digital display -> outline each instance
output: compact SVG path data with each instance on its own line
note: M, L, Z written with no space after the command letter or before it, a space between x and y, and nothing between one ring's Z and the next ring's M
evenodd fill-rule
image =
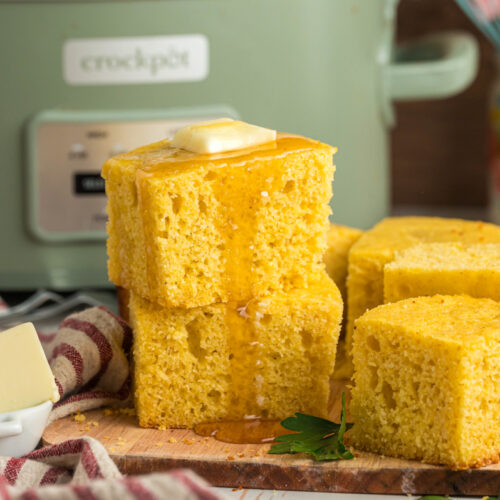
M105 182L100 173L92 172L81 172L79 173L75 173L74 178L74 193L78 195L105 194Z

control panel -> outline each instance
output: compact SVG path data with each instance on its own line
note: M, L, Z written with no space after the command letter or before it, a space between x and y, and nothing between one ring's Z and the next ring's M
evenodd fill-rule
M213 109L208 112L183 116L178 112L174 118L170 110L166 117L141 117L141 113L135 113L133 119L125 112L95 113L62 111L41 113L31 123L28 130L28 224L32 233L40 239L51 241L90 240L105 239L106 203L104 180L99 176L102 165L109 157L126 152L139 146L173 136L178 129L194 122L235 115L226 109L219 111Z

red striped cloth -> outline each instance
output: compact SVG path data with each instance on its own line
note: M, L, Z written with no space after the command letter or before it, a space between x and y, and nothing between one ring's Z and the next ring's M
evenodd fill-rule
M193 473L181 470L135 477L123 477L101 443L92 438L86 436L36 450L22 458L0 457L0 500L36 499L45 500L78 500L131 499L158 500L166 498L184 500L217 500L221 498L210 489L207 484ZM61 399L54 407L50 417L51 421L79 411L84 411L107 405L130 405L131 380L128 359L132 342L131 328L121 319L104 307L96 307L71 315L62 322L57 332L49 335L38 333L58 385Z
M0 457L0 500L80 500L135 500L139 499L150 500L174 499L185 500L221 500L221 496L214 493L207 484L193 473L186 470L174 470L167 473L158 473L142 476L123 477L120 473L102 445L97 441L89 437L84 437L34 451L24 458L8 458Z
M71 315L62 322L57 332L49 335L38 333L55 377L62 398L55 406L50 417L51 422L74 412L88 410L111 404L126 405L130 403L130 375L128 358L132 342L132 333L130 327L120 318L104 307L99 306Z

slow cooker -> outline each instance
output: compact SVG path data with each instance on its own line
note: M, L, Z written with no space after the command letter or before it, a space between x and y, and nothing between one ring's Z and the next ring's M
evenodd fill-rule
M477 45L468 35L445 32L402 48L392 47L397 0L302 0L0 1L0 52L2 111L0 115L0 157L2 177L0 184L0 291L44 287L61 290L108 286L105 245L105 195L99 167L107 157L169 135L188 122L222 116L236 117L263 126L313 137L339 147L333 202L333 220L365 229L388 213L389 196L387 130L393 122L392 100L447 97L465 88L476 74Z

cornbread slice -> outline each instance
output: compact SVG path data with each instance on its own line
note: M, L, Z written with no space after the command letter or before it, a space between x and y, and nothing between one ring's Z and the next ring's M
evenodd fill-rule
M384 290L385 302L393 302L407 298L440 294L455 295L464 294L479 298L490 298L500 302L500 244L483 244L465 245L461 243L453 243L438 243L420 244L398 253L394 261L384 266Z
M466 296L438 296L420 297L380 306L367 312L356 321L353 349L355 386L352 393L351 412L354 424L351 434L352 443L360 449L385 455L416 459L435 464L444 464L454 469L462 469L497 462L500 458L500 304L489 299L479 299Z
M384 266L394 260L396 252L400 251L420 243L459 242L466 244L500 243L500 227L492 224L456 219L449 219L425 217L401 217L385 219L369 231L365 232L353 246L349 254L349 262L347 286L348 290L347 311L347 329L346 334L348 351L352 344L352 336L354 320L360 316L367 310L384 303L384 281L383 276Z
M215 154L199 154L175 148L166 140L109 159L103 166L102 174L105 179L108 199L108 273L111 281L153 302L170 307L193 307L232 300L239 301L302 287L325 269L322 260L326 247L325 235L328 225L329 205L334 168L332 161L333 148L317 141L297 136L278 134L276 141L247 149Z
M192 427L199 423L223 420L240 420L251 415L274 419L283 418L299 410L326 417L329 392L329 379L333 369L342 313L342 300L336 285L325 275L320 282L305 289L295 289L286 294L279 294L252 300L245 304L227 303L214 304L191 309L165 308L149 302L132 292L130 296L130 316L134 332L135 390L136 407L140 425L144 427L168 428L173 427Z
M359 238L363 232L362 230L341 225L331 224L327 234L327 249L324 256L324 260L327 272L330 277L337 285L342 295L345 305L347 294L346 286L348 263L348 254L352 246ZM334 375L334 379L340 379L349 378L352 373L352 363L350 357L346 351L345 341L341 332L341 338L338 343Z

